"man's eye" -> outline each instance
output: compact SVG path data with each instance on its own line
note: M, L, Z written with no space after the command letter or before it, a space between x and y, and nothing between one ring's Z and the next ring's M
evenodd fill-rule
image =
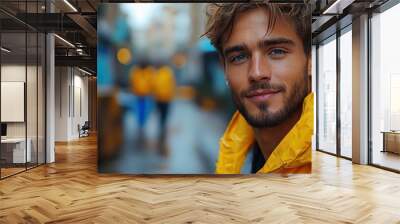
M269 54L273 57L279 57L277 58L282 57L288 52L282 49L272 49Z
M242 53L240 54L239 54L235 56L230 57L229 60L232 63L238 63L242 62L247 59L247 55L243 53Z

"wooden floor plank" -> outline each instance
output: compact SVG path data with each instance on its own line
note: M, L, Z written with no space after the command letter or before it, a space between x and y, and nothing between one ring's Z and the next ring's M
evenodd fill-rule
M96 138L93 136L65 144L56 144L56 163L42 166L0 181L0 223L400 223L400 175L369 166L355 165L349 161L318 152L313 153L313 173L309 175L295 175L283 176L279 175L225 176L221 177L201 176L159 176L155 177L97 173L97 157Z

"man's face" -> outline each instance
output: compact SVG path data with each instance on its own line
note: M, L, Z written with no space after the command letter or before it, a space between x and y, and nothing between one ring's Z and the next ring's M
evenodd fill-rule
M278 17L272 30L267 34L268 24L268 13L262 9L254 9L238 15L234 23L231 34L228 39L223 45L223 51L224 67L227 80L231 89L233 98L239 111L246 119L248 123L254 127L271 127L280 124L296 111L301 109L303 100L308 92L307 76L309 67L308 65L309 61L304 52L302 39L297 35L294 25L287 19Z

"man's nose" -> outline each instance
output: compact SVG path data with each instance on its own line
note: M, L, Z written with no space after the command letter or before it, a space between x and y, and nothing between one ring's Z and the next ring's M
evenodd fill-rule
M261 52L257 52L259 53L254 53L251 58L249 73L249 81L252 82L256 82L264 80L266 81L271 79L271 72L269 64L265 57L263 56Z

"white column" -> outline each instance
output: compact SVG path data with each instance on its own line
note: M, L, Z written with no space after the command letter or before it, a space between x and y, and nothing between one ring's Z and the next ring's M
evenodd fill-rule
M55 65L55 57L54 50L55 46L54 41L54 34L47 34L46 39L46 47L47 51L46 54L47 68L46 66L47 72L46 82L47 86L46 99L47 103L46 114L47 114L46 121L47 122L46 129L46 141L47 145L46 152L46 163L50 163L55 161L54 137L55 135L55 69L54 71Z
M55 147L54 143L55 129L55 45L54 34L50 33L46 35L46 163L50 163L55 162ZM46 12L54 12L54 6L50 1L46 1Z
M353 97L352 102L352 159L354 163L361 164L368 164L368 79L367 75L368 69L368 15L362 15L354 19L353 18L352 31L352 43L353 49L352 62L353 66L352 92Z

